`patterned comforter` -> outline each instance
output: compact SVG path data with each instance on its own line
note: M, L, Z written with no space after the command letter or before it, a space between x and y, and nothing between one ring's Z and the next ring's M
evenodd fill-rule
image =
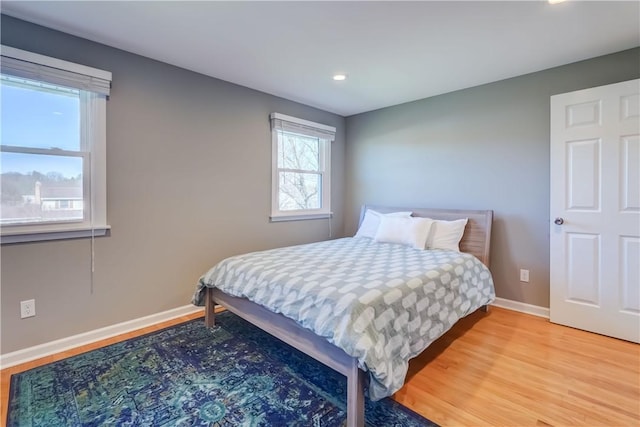
M395 393L404 383L409 360L419 354L463 317L496 298L490 271L473 255L443 250L418 250L398 244L379 243L367 238L344 238L335 240L250 253L231 257L220 262L200 278L191 303L204 306L205 287L216 287L230 295L245 298L292 319L358 359L360 368L370 373L369 397L377 400Z

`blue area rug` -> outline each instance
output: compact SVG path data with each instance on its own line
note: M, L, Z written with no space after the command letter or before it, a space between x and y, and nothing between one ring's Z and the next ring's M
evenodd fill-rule
M247 426L342 426L346 419L346 378L229 312L216 315L216 328L206 329L202 318L37 368L12 376L7 426L11 426ZM410 426L436 426L431 422L391 399L387 398L377 402L365 401L366 424L373 427Z

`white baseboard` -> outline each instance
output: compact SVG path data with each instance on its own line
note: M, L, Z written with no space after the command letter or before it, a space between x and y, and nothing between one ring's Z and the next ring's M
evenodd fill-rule
M2 369L54 354L84 345L149 326L200 311L204 311L202 307L198 307L191 305L186 305L181 307L139 318L61 339L0 355L0 366Z
M498 307L520 312L541 317L549 319L549 308L538 306L520 302L497 297L495 301L492 305Z
M43 357L125 333L203 310L202 308L190 305L180 307L143 317L57 340L5 354L0 355L0 367L3 369ZM542 307L502 298L495 298L494 306L542 317L549 318L549 309Z

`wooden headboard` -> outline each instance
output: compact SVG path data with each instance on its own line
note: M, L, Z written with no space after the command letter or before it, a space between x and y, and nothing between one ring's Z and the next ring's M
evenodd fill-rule
M444 220L452 220L468 218L468 222L466 226L464 234L460 243L460 249L462 252L469 253L475 256L488 267L490 266L490 249L491 231L493 216L493 210L465 210L443 209L417 208L404 208L363 205L361 209L359 225L362 221L367 208L382 213L396 212L403 211L407 212L411 211L413 216Z

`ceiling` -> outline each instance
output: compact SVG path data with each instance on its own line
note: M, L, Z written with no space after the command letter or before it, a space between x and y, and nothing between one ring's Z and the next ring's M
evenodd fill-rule
M483 1L412 1L298 2L134 1L2 1L2 13L197 72L342 115L347 116L537 71L635 47L640 45L640 1L617 2L573 1L552 5L544 1L487 2ZM342 82L332 81L332 75L338 72L347 73L348 79Z

